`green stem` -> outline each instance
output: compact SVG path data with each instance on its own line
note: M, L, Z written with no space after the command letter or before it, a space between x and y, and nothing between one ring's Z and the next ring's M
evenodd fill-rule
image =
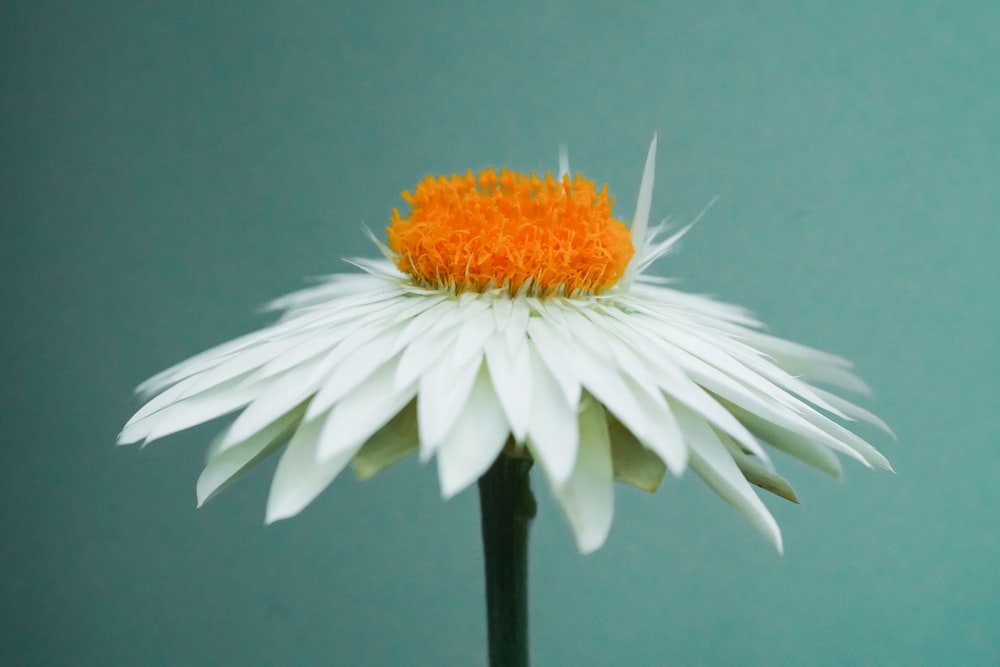
M530 485L529 472L532 460L509 457L502 454L479 480L485 569L490 667L527 667L529 663L528 632L528 606L527 573L528 533L536 508Z

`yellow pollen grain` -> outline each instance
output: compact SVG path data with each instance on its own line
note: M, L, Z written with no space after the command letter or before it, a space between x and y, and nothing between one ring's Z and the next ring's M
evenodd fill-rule
M404 191L401 197L412 207L405 218L394 208L387 239L399 269L420 283L464 290L484 291L493 287L505 287L513 294L528 284L532 293L599 293L613 286L623 275L634 251L626 225L612 217L613 198L608 195L606 185L597 191L593 182L578 175L557 180L549 173L542 177L489 168L476 175L427 176L412 192Z

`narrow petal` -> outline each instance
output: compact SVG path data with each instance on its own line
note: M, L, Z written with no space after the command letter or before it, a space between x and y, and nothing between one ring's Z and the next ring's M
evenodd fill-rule
M417 428L417 420L416 401L412 401L384 426L372 435L355 455L352 461L356 476L361 480L367 479L416 452L419 447L419 438Z
M362 384L377 370L385 365L392 356L390 352L394 338L399 334L400 325L394 325L372 338L343 359L327 374L320 370L315 371L321 380L321 387L311 402L306 417L311 420L318 414L327 410Z
M235 377L191 398L185 399L160 412L153 416L153 424L146 436L147 443L227 414L245 406L266 390L272 381L266 381L251 385L243 385L243 377Z
M588 400L579 416L579 430L580 436L579 451L573 471L567 483L555 493L573 528L578 548L584 554L592 552L602 546L610 530L614 511L613 476L610 439L604 409L596 401Z
M267 337L263 331L256 331L199 353L160 372L139 385L136 391L142 396L148 396L159 393L168 387L176 383L215 367L230 358L237 352L255 345L259 345Z
M470 360L460 363L455 359L454 351L450 352L436 365L432 367L420 377L418 407L418 428L420 433L421 459L426 462L448 434L464 409L476 377L483 362L482 351Z
M538 352L531 346L532 397L531 420L528 429L528 445L533 457L540 465L556 489L564 485L571 475L577 456L579 437L577 407L568 405L554 377L542 361Z
M626 378L626 385L630 388L632 398L647 416L648 429L641 441L643 445L657 454L667 465L674 476L679 477L685 469L688 461L688 451L683 434L667 402L658 389L651 393L639 387Z
M177 384L174 384L142 406L125 425L117 440L119 445L131 444L145 438L156 419L151 419L159 412L181 401L192 385L196 382L198 378L188 378Z
M490 339L495 329L495 315L487 308L463 323L459 330L456 341L455 356L456 363L460 364L468 361L477 355L482 354L486 341Z
M484 364L475 379L467 401L454 425L437 450L438 473L443 497L449 498L477 480L492 464L500 453L509 435L508 424L490 380L489 373Z
M395 353L409 348L416 339L424 337L437 324L446 321L446 317L453 317L456 310L456 302L452 299L446 299L430 306L407 321L404 328L395 342L391 351Z
M716 493L739 511L766 537L774 544L778 551L783 551L780 530L774 518L754 492L729 453L712 429L698 414L679 406L676 413L679 423L687 437L690 448L690 466Z
M326 415L321 415L315 419L303 422L294 434L279 461L272 482L266 510L266 522L270 523L296 515L316 498L333 480L350 461L358 448L343 450L336 456L318 463L317 451L320 434L326 422Z
M355 451L370 437L403 409L416 396L417 388L415 382L407 387L395 388L394 381L398 357L382 365L332 408L320 433L317 454L320 463L340 456L343 451Z
M530 309L525 302L519 299L510 300L511 306L511 311L508 320L503 327L498 324L497 331L501 331L505 333L509 351L513 354L523 342L526 337L526 335L531 317Z
M608 358L601 360L595 347L580 347L572 354L576 361L576 368L584 387L634 434L643 442L648 438L650 425L649 416L635 397L629 386L623 378L623 374L616 361ZM601 346L605 348L601 354L607 354L606 346ZM590 327L581 326L580 331Z
M716 433L748 482L794 503L799 502L794 490L786 480L769 467L760 462L757 458L744 452L738 444L726 435Z
M548 368L555 379L567 404L575 407L579 402L581 394L581 386L576 367L576 361L573 352L566 342L566 335L558 330L550 323L540 317L532 317L527 325L528 335L533 346L538 353L538 357Z
M321 284L299 290L273 300L263 308L268 311L300 311L317 306L322 307L328 304L331 300L336 299L339 310L353 309L398 298L399 292L383 280L374 280L366 274L341 274L330 276Z
M820 397L814 394L808 385L799 381L769 362L764 363L759 356L755 358L743 352L746 348L730 338L713 331L689 331L682 327L675 327L670 334L671 341L701 361L716 373L720 373L741 383L770 402L788 406L796 406L801 402L787 391L793 387L807 394L807 399L832 412L836 409L824 403ZM782 382L775 381L780 373Z
M211 453L197 482L196 489L199 508L215 495L281 446L304 415L305 405L300 405L257 431L248 439L224 449L219 445L226 440L229 431L222 434L209 449Z
M197 374L197 381L188 393L188 397L195 397L202 392L211 391L216 387L239 377L245 377L248 372L256 370L276 357L292 347L297 343L297 339L280 339L265 342L240 351L238 355L233 355L215 367Z
M768 460L768 455L751 434L728 410L723 407L685 372L671 353L676 348L663 342L661 334L641 318L630 318L621 313L615 314L614 309L609 309L609 315L619 321L622 328L630 323L632 327L633 352L638 355L640 364L649 369L660 389L670 398L699 413L712 424L733 437L742 445L764 460Z
M287 350L259 368L253 377L257 380L278 375L282 375L294 368L308 362L316 363L320 359L333 350L336 346L346 336L342 331L323 335L312 335L304 338L294 347Z
M635 213L631 228L631 240L636 252L631 261L624 280L629 281L635 277L636 267L641 260L642 251L645 246L648 223L650 214L655 176L655 158L657 143L657 137L654 133L647 155L640 184Z
M748 339L751 345L772 357L777 365L793 376L797 376L809 381L820 382L864 395L870 395L871 391L865 382L851 372L853 364L842 357L790 341L754 331Z
M806 426L788 406L805 406L799 400L733 360L720 349L708 345L675 327L660 342L660 348L668 353L691 379L706 389L790 429L802 428ZM762 450L755 450L755 454L766 460L768 455ZM751 441L746 443L753 451L755 444ZM700 351L697 356L692 350Z
M853 456L860 457L866 466L875 466L886 470L893 471L891 465L885 456L878 451L869 443L856 434L812 409L802 410L804 420L839 446L829 445L838 451L846 451ZM825 444L828 440L821 439Z
M306 363L279 376L251 403L247 406L230 427L226 436L219 445L222 450L245 440L265 426L272 423L280 417L300 404L316 391L318 383L309 379L312 374L312 366Z
M783 428L755 414L723 400L723 405L753 434L773 447L833 477L838 478L842 476L842 465L833 451L809 437Z
M490 309L490 300L474 292L465 292L457 298L444 302L452 307L439 318L426 330L432 333L442 332L459 327L467 321L478 315L485 310Z
M533 394L530 346L523 343L512 356L499 330L485 345L485 356L491 380L501 406L509 424L512 435L517 442L523 442L526 438L531 419Z
M407 385L418 380L428 369L436 365L447 352L452 349L458 334L457 329L435 335L427 334L413 339L411 343L403 350L395 380L397 386Z
M490 305L490 309L494 316L495 320L496 330L503 333L507 327L512 315L514 300L507 298L498 298L493 300Z
M401 300L403 304L396 309L389 318L390 323L401 323L408 322L440 303L446 301L450 297L440 294L427 296L413 297L409 296Z
M673 474L678 477L684 471L687 460L687 451L684 439L650 367L642 362L623 337L628 335L615 325L616 320L607 318L605 312L584 311L586 318L570 318L569 327L577 336L586 341L585 346L591 354L596 349L610 352L610 358L603 363L610 368L618 364L625 391L614 392L615 396L621 395L619 402L624 404L627 409L634 405L647 418L645 431L632 430L633 434L647 447L655 451L667 464ZM614 403L605 403L614 415L619 415ZM641 427L633 420L628 421L630 429L637 429Z
M869 411L832 393L814 387L813 390L828 402L833 405L842 412L849 418L863 421L894 437L895 435L891 428L880 418Z

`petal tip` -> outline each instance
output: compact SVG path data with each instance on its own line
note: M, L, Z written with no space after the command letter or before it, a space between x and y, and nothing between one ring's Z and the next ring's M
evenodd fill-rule
M468 484L457 478L444 472L443 468L439 465L439 483L442 499L448 501L466 488Z
M593 553L600 549L605 543L610 531L603 531L600 533L588 534L576 536L577 547L581 555L588 555Z

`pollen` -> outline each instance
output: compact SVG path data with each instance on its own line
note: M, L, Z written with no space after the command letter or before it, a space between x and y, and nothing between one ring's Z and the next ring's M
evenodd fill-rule
M417 185L414 192L404 191L401 196L412 209L405 218L394 208L388 232L388 244L398 268L420 284L464 291L484 291L501 288L512 294L555 295L599 294L620 281L634 252L627 225L612 217L613 198L608 195L606 184L598 191L593 182L578 175L557 180L550 172L542 176L488 168L475 175L428 176Z

